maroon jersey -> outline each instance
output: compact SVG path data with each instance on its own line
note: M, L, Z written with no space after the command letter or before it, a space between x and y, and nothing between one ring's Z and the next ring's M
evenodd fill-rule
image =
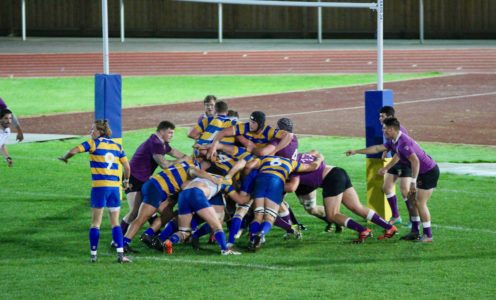
M298 152L298 140L295 134L293 137L291 141L287 146L276 153L275 152L275 156L283 157L288 159L297 160ZM273 140L268 143L275 146L279 145L280 139L273 139Z
M132 158L130 162L132 176L133 176L143 182L147 181L154 172L158 165L153 158L154 154L164 155L168 153L172 150L168 143L163 143L156 134L152 134L146 141L139 146Z
M315 171L309 172L293 173L292 177L293 176L299 176L300 180L300 185L304 185L308 187L315 188L320 187L323 181L322 175L325 167L325 162L322 162L319 166ZM318 159L313 155L306 153L298 154L298 162L305 164L309 164L313 162Z

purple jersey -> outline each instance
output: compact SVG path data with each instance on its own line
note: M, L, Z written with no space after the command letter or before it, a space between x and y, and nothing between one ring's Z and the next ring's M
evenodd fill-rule
M425 152L414 140L407 135L400 132L398 137L396 141L392 140L388 140L384 145L389 151L393 151L398 154L401 163L411 166L410 162L408 159L409 156L415 153L419 160L419 174L423 174L431 170L436 166L436 162L428 155Z
M287 146L276 153L275 152L275 156L277 156L291 159L296 160L298 155L298 140L295 134L293 137L289 144ZM273 140L268 143L275 146L276 146L280 143L280 139L273 139Z
M314 171L308 172L293 173L291 177L299 176L300 180L300 185L304 185L313 188L317 188L321 186L323 180L322 176L325 166L325 162L322 162L318 168ZM313 162L318 159L316 157L308 153L298 154L297 161L303 164L309 164Z
M158 154L163 156L171 151L171 148L168 143L164 144L156 134L152 134L146 141L139 146L132 158L130 162L132 176L144 182L148 180L149 178L154 172L158 165L154 159L153 160L153 155Z
M8 108L6 104L3 100L4 99L0 98L0 109L6 109Z

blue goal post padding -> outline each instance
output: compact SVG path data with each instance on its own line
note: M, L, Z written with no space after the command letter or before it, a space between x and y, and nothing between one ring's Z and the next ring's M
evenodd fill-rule
M95 119L108 119L112 132L112 138L122 138L122 79L120 74L95 74Z
M393 90L384 90L380 91L376 90L370 91L365 91L365 112L366 146L367 147L384 143L385 141L382 130L382 126L379 120L379 113L380 109L384 106L393 106ZM381 153L371 155L367 155L367 158L381 158Z

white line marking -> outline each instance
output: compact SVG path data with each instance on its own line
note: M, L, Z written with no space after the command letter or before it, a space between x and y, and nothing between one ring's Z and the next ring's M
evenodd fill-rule
M294 270L294 268L288 267L281 267L266 265L252 264L248 264L229 262L225 262L209 260L200 260L180 259L164 257L146 256L136 256L132 258L134 258L137 260L143 259L144 260L150 260L163 261L183 263L192 264L213 265L217 265L231 267L241 267L255 269L259 270L262 269L280 271L289 271Z

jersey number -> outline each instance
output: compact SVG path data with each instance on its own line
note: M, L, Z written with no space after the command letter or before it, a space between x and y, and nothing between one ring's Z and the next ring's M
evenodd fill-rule
M108 164L106 168L110 170L114 162L115 157L113 153L109 152L107 152L104 157L106 163Z

